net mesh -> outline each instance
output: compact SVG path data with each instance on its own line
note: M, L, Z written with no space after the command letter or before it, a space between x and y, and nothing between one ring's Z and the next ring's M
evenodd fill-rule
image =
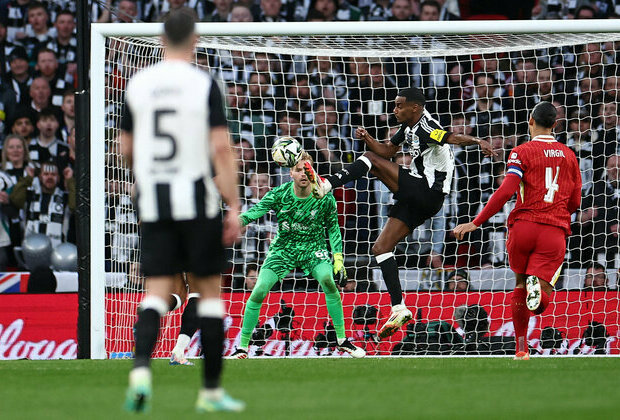
M530 319L529 345L540 354L620 354L617 337L619 301L615 288L619 265L617 232L619 211L618 102L617 49L620 34L558 34L431 36L372 36L200 37L195 63L218 78L227 97L229 124L239 165L239 190L246 210L261 199L269 189L289 180L288 170L275 166L268 152L277 136L295 136L313 157L319 174L331 174L364 152L364 143L354 137L355 127L364 126L376 139L388 139L398 125L391 114L398 89L411 86L423 87L427 100L426 108L448 131L470 134L490 141L499 153L498 159L483 158L477 147L454 147L456 166L454 183L441 211L400 243L395 250L407 305L416 310L415 321L387 341L377 342L375 333L389 315L389 301L380 271L371 257L371 248L386 221L393 196L377 179L366 177L335 191L344 243L345 264L351 280L342 292L347 335L371 354L508 354L514 351L514 329L511 322L510 295L516 281L507 264L505 223L514 200L465 241L457 242L449 232L456 224L472 220L504 177L506 159L511 148L527 140L528 114L539 100L550 100L559 108L555 136L574 150L579 159L583 181L583 205L574 218L563 271L548 311ZM131 354L136 308L145 287L139 273L139 224L131 202L132 175L122 164L116 141L126 82L135 72L161 59L162 49L157 37L116 37L107 39L105 88L106 194L106 269L109 273L106 296L106 350L109 357L121 357ZM336 354L324 299L315 280L293 272L271 291L264 303L250 353L291 356ZM228 307L226 355L238 344L243 308L252 287L253 269L259 267L277 230L276 216L268 215L249 226L239 245L231 250L232 266L224 278L224 295ZM166 316L155 357L168 357L179 330L182 308ZM289 329L281 326L288 307L295 312ZM395 157L398 163L407 164L411 155L402 152ZM198 339L193 338L188 355L198 355Z

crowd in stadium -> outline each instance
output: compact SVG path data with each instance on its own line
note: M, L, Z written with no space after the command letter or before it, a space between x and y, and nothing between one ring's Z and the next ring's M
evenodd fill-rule
M620 124L617 111L620 55L614 43L595 43L505 54L423 58L382 58L286 57L273 54L233 52L227 55L203 48L198 51L197 63L215 72L225 87L231 132L239 158L240 190L248 208L287 175L270 161L269 148L277 136L296 136L313 157L319 174L334 172L363 152L363 143L353 137L355 127L363 126L378 139L387 139L396 126L391 110L398 90L410 86L424 87L428 110L450 131L470 134L489 141L501 152L496 159L484 158L477 149L454 148L457 170L454 193L447 196L445 206L433 220L413 233L397 250L402 267L439 267L446 266L481 267L506 266L505 222L509 206L474 234L469 245L458 244L449 233L455 225L472 219L502 179L509 150L527 139L527 114L540 99L555 103L561 116L554 134L574 150L579 159L583 178L583 206L574 219L573 234L569 239L568 264L584 268L596 260L612 266L618 251L618 232L620 177ZM16 266L11 248L21 243L25 229L41 229L41 225L61 224L54 231L58 241L74 241L74 224L64 218L75 206L74 161L75 157L73 92L76 85L76 36L75 1L0 0L0 59L6 64L1 66L0 105L3 141L0 201L7 228L3 236L4 266ZM618 18L620 9L615 0L462 1L374 0L239 1L225 0L108 0L91 2L89 10L93 22L120 22L157 21L172 8L190 6L204 22L226 22L343 21L497 19L559 19ZM384 222L392 194L380 183L365 179L336 192L349 265L358 265ZM137 221L126 186L111 167L107 189L107 259L127 263L134 260L137 243ZM261 262L277 225L267 218L250 226L235 254L235 260ZM125 80L133 71L126 58L110 57L108 71ZM116 128L121 97L107 108L109 128ZM40 211L51 201L63 204L55 214ZM395 158L407 165L411 158L405 149ZM29 190L26 202L14 192Z

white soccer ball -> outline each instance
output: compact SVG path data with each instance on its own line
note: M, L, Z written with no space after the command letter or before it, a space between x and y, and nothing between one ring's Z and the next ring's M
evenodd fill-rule
M287 137L281 137L276 140L271 150L272 158L279 166L288 167L294 167L301 159L303 150L299 142L293 137L285 136Z

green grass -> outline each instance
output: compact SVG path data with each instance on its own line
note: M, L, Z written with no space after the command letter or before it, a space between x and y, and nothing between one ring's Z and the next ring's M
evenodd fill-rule
M620 381L620 358L536 358L527 362L518 362L507 358L397 359L368 359L356 360L347 359L270 359L230 360L225 363L224 386L234 397L244 400L249 408L242 414L210 415L211 418L286 419L373 419L424 418L479 419L584 419L618 418L618 385ZM121 410L130 364L127 360L111 361L0 361L0 419L110 419L137 418ZM169 367L166 360L153 361L154 395L152 411L145 417L178 420L197 417L193 407L200 378L200 365L193 367Z

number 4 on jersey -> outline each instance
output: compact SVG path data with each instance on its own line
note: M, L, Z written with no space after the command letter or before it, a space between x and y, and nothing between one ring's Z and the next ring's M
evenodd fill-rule
M545 188L548 190L543 199L547 203L553 203L555 193L559 190L559 186L557 182L558 177L560 169L557 165L555 176L553 174L553 167L545 167Z

